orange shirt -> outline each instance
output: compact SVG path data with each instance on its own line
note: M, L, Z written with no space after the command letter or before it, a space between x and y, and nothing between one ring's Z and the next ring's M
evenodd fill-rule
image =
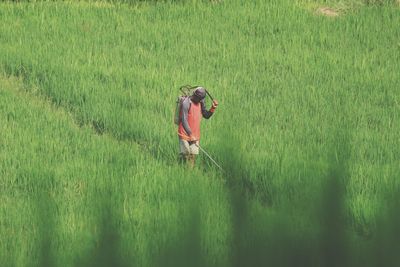
M187 120L193 136L198 140L200 140L200 124L202 116L201 103L197 103L191 102L191 104L188 112L188 116ZM183 121L180 121L178 131L179 136L183 139L189 141L190 139L183 127L182 122Z

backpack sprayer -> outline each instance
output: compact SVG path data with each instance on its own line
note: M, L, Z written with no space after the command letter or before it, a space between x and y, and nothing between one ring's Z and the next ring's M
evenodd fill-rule
M197 88L198 86L185 85L185 86L180 87L180 89L179 89L182 93L182 95L178 97L176 103L174 119L174 123L177 125L179 125L180 121L180 113L182 104L185 99L193 94L193 90Z
M178 97L178 98L176 102L175 114L174 119L174 123L177 125L179 125L180 119L180 112L183 100L184 100L192 95L194 90L200 86L198 86L185 85L180 87L180 91L182 92L182 95ZM214 101L214 99L208 91L208 90L205 89L206 94L210 97L211 101Z

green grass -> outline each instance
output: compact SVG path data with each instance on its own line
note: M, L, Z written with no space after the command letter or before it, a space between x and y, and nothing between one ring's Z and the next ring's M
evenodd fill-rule
M278 240L280 248L290 251L303 247L299 257L307 258L309 265L327 266L316 246L326 237L334 244L336 236L327 228L326 217L343 226L343 238L336 241L348 244L360 256L365 243L357 238L370 238L380 232L383 209L399 187L399 134L400 94L398 90L400 53L399 8L393 5L361 7L335 19L318 16L306 9L306 1L235 1L214 4L206 1L127 4L68 2L0 3L0 9L0 171L2 175L0 210L0 265L11 266L97 266L109 248L114 256L104 260L104 264L148 266L161 265L237 265L244 260L257 262L258 249L268 240ZM202 124L202 145L226 170L221 174L203 155L193 173L177 163L178 144L173 121L174 108L179 86L187 83L204 85L220 103L215 116ZM279 257L279 249L272 246L266 255L277 266L289 266L296 262L295 256L284 263ZM324 186L331 180L339 180L338 191L325 191ZM246 254L246 244L258 240Z

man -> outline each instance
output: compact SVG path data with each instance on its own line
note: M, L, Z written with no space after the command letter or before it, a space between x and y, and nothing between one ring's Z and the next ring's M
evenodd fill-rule
M212 106L210 110L206 110L205 104L206 90L202 87L197 87L191 96L184 99L181 109L180 114L180 120L178 130L179 141L180 147L180 153L182 161L190 163L191 167L194 167L196 159L196 157L199 153L200 127L201 118L209 119L213 114L218 104L217 100L213 100Z

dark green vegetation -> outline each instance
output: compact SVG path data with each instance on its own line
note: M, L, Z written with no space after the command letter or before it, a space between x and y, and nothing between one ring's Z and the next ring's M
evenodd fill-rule
M399 133L400 95L399 91L400 33L399 8L394 5L365 6L335 18L317 16L307 8L307 1L235 1L214 4L207 1L177 2L144 2L137 5L115 5L103 2L87 3L40 2L0 4L0 255L0 266L188 266L398 266L398 236L399 231L398 202L400 147ZM173 122L173 110L179 86L188 83L205 85L220 102L216 115L202 125L202 145L225 168L225 173L219 172L203 157L192 173L177 164L177 139Z

